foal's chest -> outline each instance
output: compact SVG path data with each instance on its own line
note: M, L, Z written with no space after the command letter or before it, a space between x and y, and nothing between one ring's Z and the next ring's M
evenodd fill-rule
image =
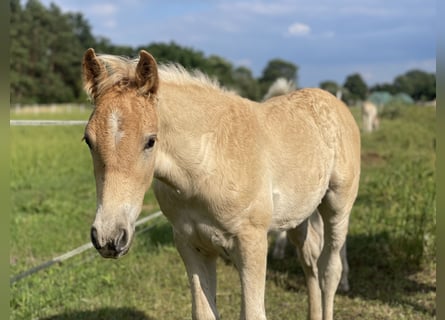
M215 214L209 210L203 202L197 199L185 199L181 192L157 180L154 188L161 210L173 226L175 236L179 241L183 241L187 243L198 251L208 255L217 254L227 256L233 245L233 236L217 219Z
M208 220L194 217L189 217L181 221L183 219L173 222L173 227L175 228L176 236L186 242L198 251L208 255L219 254L219 255L228 256L233 244L233 238L231 234L219 227L217 223L214 223Z

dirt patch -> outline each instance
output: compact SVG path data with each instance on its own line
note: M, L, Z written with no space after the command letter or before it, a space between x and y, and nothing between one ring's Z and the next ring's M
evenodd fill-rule
M378 153L377 152L369 151L371 152L366 152L361 155L361 161L363 165L370 166L380 166L385 164L386 163L386 159Z

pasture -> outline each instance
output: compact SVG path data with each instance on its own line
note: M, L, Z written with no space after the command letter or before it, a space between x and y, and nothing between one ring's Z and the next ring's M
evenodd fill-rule
M358 198L352 212L348 240L351 292L336 294L335 319L435 319L436 271L435 108L394 105L385 109L381 117L380 131L362 135L362 173ZM138 227L133 246L128 254L120 260L105 260L93 249L57 265L38 272L12 284L10 288L10 319L190 319L191 301L185 268L173 245L171 228L164 217ZM75 248L89 241L89 230L95 214L95 185L89 151L82 141L83 126L64 127L11 127L10 187L11 191L10 239L10 277ZM269 258L266 289L266 308L269 319L306 319L307 311L306 291L303 273L290 247L286 259L277 261ZM217 303L223 320L238 318L241 295L238 276L233 267L219 259ZM69 113L11 114L11 119L88 119L89 108ZM145 204L141 217L157 210L157 204L150 190L145 197ZM360 109L355 107L351 109L361 127Z

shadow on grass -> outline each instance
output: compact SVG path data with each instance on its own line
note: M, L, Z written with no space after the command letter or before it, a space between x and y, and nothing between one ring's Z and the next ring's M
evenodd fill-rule
M351 289L348 293L337 292L338 294L353 298L357 297L367 300L378 300L389 305L404 305L427 316L435 316L436 312L435 303L436 287L435 272L421 276L423 270L416 257L411 257L405 252L398 252L389 245L389 235L382 233L372 237L363 235L348 237L348 260L350 268L349 278ZM288 244L285 258L281 260L276 260L268 256L268 278L286 290L299 292L306 291L306 286L303 272L292 245Z
M171 225L167 222L161 222L146 229L139 233L138 238L138 242L149 251L155 248L161 247L167 245L174 245L173 234Z
M167 245L172 244L174 243L173 236L172 226L167 222L161 224L153 226L154 227L150 229L149 236L151 242L156 245Z
M435 316L435 304L431 305L424 299L419 299L420 294L427 296L433 294L435 298L436 288L435 275L427 275L421 279L415 276L423 271L419 256L423 253L415 250L409 240L391 238L387 233L381 233L372 237L363 235L348 237L348 259L350 267L351 292L347 295L353 297L358 296L370 300L379 300L389 304L409 305L412 309L430 316ZM417 252L414 256L411 252ZM397 243L404 244L398 246Z
M104 320L154 320L156 319L146 315L144 312L137 310L129 308L104 308L99 310L91 311L70 311L65 313L44 318L42 320Z

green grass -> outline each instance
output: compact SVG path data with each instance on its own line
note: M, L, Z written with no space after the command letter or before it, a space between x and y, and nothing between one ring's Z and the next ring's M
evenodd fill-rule
M352 213L348 240L351 292L336 296L335 319L435 319L436 280L435 137L435 111L430 108L392 106L382 117L380 131L362 136L362 173L359 195ZM166 219L162 217L137 229L137 235L129 254L119 260L105 260L92 250L29 276L10 286L10 319L190 319L191 300L184 266L172 242L172 231ZM91 159L86 146L80 141L83 134L83 126L66 127L11 127L11 160L10 271L13 276L83 244L89 242L89 229L95 213L95 193ZM307 300L303 274L290 247L284 260L276 261L269 259L266 289L266 308L269 319L307 319ZM234 268L221 260L218 265L218 305L222 319L237 319L240 308L240 287L237 273ZM146 196L143 216L158 209L151 190ZM62 119L63 115L40 114L32 117L44 119ZM74 117L65 115L69 119L88 119L88 111ZM352 108L354 114L359 120L359 109ZM24 119L29 117L12 115L12 117Z

